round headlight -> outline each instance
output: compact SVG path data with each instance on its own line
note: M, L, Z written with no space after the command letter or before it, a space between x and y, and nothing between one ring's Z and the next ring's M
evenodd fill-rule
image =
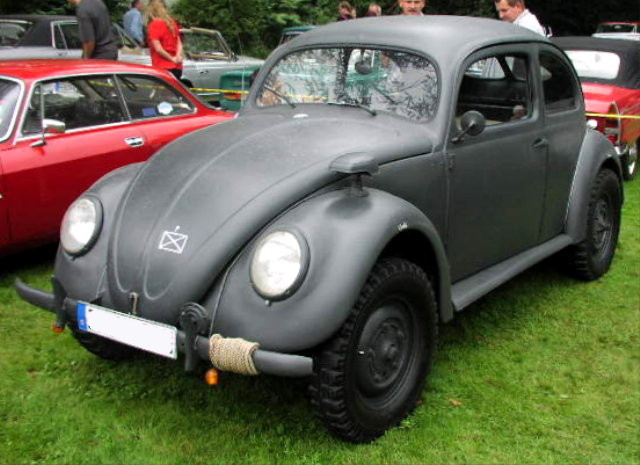
M256 291L263 297L267 299L276 299L285 297L291 294L301 282L307 267L308 256L306 244L302 238L288 231L276 231L265 236L258 244L254 252L250 268L251 280Z
M102 218L102 212L100 202L96 199L86 197L82 197L74 202L67 210L62 221L60 236L62 246L67 253L74 255L81 255L89 250L97 238L101 226Z

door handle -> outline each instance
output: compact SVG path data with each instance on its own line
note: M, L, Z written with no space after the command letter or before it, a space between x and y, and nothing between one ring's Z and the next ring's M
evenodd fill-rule
M532 145L535 148L543 148L548 146L549 144L547 139L543 137L544 138L539 138L534 141Z
M134 147L140 147L144 145L144 139L141 137L129 137L124 139L124 140L129 146Z
M199 74L208 74L209 71L207 70L199 70L199 72L198 70Z

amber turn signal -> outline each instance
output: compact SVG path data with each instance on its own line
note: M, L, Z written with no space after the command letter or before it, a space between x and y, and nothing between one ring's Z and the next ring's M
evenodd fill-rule
M65 327L63 326L58 326L55 322L52 326L53 332L57 334L64 332Z
M218 372L216 369L212 368L208 370L207 370L204 376L205 381L209 386L217 385L219 380Z

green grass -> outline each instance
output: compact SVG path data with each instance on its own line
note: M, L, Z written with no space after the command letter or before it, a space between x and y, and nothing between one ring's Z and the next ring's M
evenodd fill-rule
M371 445L354 446L334 440L313 417L305 396L304 381L266 377L223 376L219 387L209 388L200 379L183 375L181 364L149 356L118 364L97 359L79 346L67 332L59 336L50 331L52 316L17 299L11 284L17 275L33 285L48 287L54 253L47 249L1 261L0 269L0 463L126 464L245 464L439 464L443 463L504 464L640 464L640 180L625 184L627 199L620 242L612 269L603 279L590 283L577 282L558 273L551 262L544 262L470 307L442 329L439 356L417 410L402 424Z

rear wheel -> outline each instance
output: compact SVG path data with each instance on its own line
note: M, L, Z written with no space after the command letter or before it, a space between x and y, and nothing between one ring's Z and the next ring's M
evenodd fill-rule
M621 188L618 177L610 169L603 169L598 174L592 188L587 219L586 236L583 241L567 249L569 270L576 277L586 281L595 280L608 271L613 258L618 239L620 224L621 200Z
M638 146L640 145L640 141L636 141L636 143L629 146L629 151L621 158L623 172L623 176L626 181L631 180L635 177L637 168Z
M337 334L320 350L314 361L314 372L310 388L311 402L316 414L335 435L350 442L369 442L400 422L413 410L420 396L434 356L437 334L437 317L436 302L430 282L423 270L413 263L399 259L385 259L376 264L360 294L358 300L349 317Z
M97 356L104 359L117 361L132 358L137 351L133 347L118 343L96 335L77 329L77 327L70 325L74 338L87 350Z

